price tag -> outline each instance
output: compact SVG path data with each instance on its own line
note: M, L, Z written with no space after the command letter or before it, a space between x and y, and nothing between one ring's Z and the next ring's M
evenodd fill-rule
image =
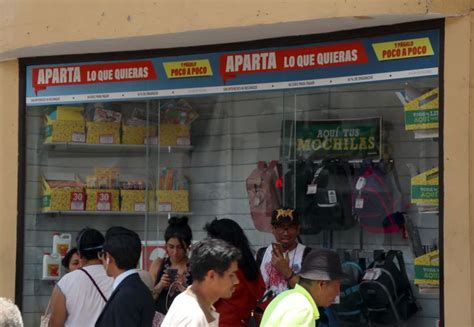
M85 142L86 138L85 133L75 132L73 132L72 137L72 142L83 143Z
M114 138L112 134L104 134L99 136L99 143L102 144L113 144L114 142Z
M356 198L355 204L355 208L360 209L362 209L364 206L364 199L362 198Z
M85 196L84 192L72 192L70 196L70 210L78 210L82 211L85 210Z
M310 194L316 194L317 192L317 184L311 184L310 185L309 184L307 188L307 192L308 196Z
M157 145L158 143L158 137L154 136L155 137L146 137L144 140L144 144L153 145Z
M177 140L177 145L187 146L190 145L191 141L190 143L190 138L188 137L178 137Z
M112 197L110 192L97 192L97 210L102 211L110 211L112 206L111 207Z
M135 203L134 207L134 211L137 212L145 212L146 210L146 204L144 203Z
M332 204L337 203L337 199L336 192L335 190L329 190L328 193L328 200L330 204Z
M171 212L172 210L172 206L170 202L163 202L159 203L159 211L162 212Z

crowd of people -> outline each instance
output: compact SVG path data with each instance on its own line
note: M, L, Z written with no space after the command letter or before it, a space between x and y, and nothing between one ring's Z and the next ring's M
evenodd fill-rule
M238 223L231 219L215 219L206 225L207 238L192 245L192 233L187 217L172 217L164 234L166 256L154 260L148 271L137 270L142 248L140 237L133 231L122 227L111 227L104 235L95 229L85 228L77 235L75 247L68 252L62 263L68 273L59 280L52 293L47 318L41 326L62 327L161 326L165 327L186 326L310 326L314 326L322 314L321 308L330 306L339 293L340 280L344 277L339 257L333 250L311 249L298 241L300 226L297 212L291 208L279 208L273 212L271 220L274 242L254 253L247 237Z

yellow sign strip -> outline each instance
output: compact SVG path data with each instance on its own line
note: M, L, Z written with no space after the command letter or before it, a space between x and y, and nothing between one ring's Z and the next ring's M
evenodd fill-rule
M167 62L163 63L166 74L169 79L178 78L200 77L205 76L212 76L213 74L211 66L209 60L203 59L204 60L181 61L171 62Z
M419 57L435 55L428 36L423 38L411 39L393 41L387 42L377 43L371 44L379 61L395 60L400 59Z

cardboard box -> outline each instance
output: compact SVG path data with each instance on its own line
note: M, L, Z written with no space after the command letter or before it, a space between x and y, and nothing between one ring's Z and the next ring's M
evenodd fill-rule
M181 190L177 191L171 190L158 190L157 194L158 212L189 212L189 192L186 190Z
M58 142L78 142L82 143L85 142L85 121L59 120L47 120L44 129L45 143Z
M439 252L440 251L436 250L416 258L414 263L415 265L415 284L422 285L439 286Z
M190 125L174 124L160 124L159 130L160 142L161 145L191 145L190 136Z
M147 208L146 203L146 190L120 190L121 204L121 211L126 212L140 212L151 211L155 211L155 203L153 197L153 192L148 191L149 192L148 204L149 208Z
M91 144L120 144L120 123L112 122L86 122L87 134L86 143Z
M157 137L157 127L155 126L132 125L131 125L122 124L122 144L145 144L146 137Z
M54 187L54 181L48 181L44 178L42 178L42 198L41 209L43 212L54 211L59 211L78 210L80 211L85 209L85 199L84 188L80 186L74 187Z
M86 211L119 211L119 189L93 189L87 188L86 191L87 198L86 205Z

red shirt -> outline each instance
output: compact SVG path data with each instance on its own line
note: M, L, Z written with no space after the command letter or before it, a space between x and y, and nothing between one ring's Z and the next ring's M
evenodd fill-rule
M256 281L251 281L247 280L241 268L238 269L237 275L239 282L231 298L229 299L221 299L216 302L214 306L219 314L219 326L224 327L247 326L247 321L250 316L251 311L256 307L256 303L263 295L265 291L265 284L259 271Z

